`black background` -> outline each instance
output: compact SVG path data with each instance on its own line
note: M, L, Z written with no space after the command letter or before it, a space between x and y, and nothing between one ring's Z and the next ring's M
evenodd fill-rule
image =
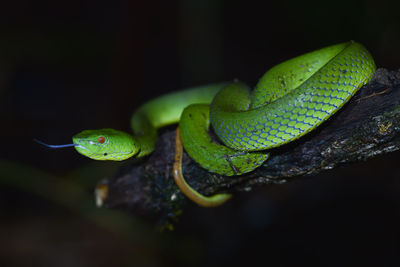
M0 161L4 161L3 169L16 162L22 172L25 168L41 170L63 181L71 179L74 170L81 170L89 166L91 170L116 167L114 163L93 162L79 155L72 149L49 151L32 142L33 137L51 143L69 143L72 135L82 130L108 127L129 131L129 119L135 107L154 96L186 87L238 78L253 86L264 72L275 64L305 52L344 41L355 40L364 44L374 57L379 68L398 69L400 60L400 5L398 1L285 1L189 0L49 1L16 0L0 2ZM173 232L155 233L152 225L145 226L143 236L150 235L149 239L123 236L92 222L75 212L9 182L5 177L6 169L0 170L1 225L0 230L0 263L4 266L209 266L239 263L248 265L259 260L259 264L274 266L305 263L333 266L356 264L379 266L398 266L400 262L399 239L400 207L399 152L366 162L349 165L311 177L238 195L229 203L216 209L204 209L188 204ZM90 189L107 174L97 175L90 171ZM41 179L32 174L31 179Z

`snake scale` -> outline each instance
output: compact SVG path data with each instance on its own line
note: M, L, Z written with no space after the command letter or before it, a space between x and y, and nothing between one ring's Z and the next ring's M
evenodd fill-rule
M112 129L86 130L74 136L72 144L79 153L95 160L124 160L133 156L138 157L146 156L154 150L157 137L157 129L166 125L179 122L182 143L189 156L209 171L223 175L238 175L249 172L260 166L270 156L266 150L280 146L297 139L311 131L329 118L337 111L365 84L371 79L376 68L372 55L360 44L352 41L327 47L293 58L273 67L262 76L252 92L249 87L239 81L203 86L161 96L142 105L132 116L131 123L134 135ZM213 141L208 133L210 124L220 142Z

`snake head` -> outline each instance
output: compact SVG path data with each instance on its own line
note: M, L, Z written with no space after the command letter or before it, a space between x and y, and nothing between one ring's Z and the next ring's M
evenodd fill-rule
M122 161L138 153L140 149L139 145L130 134L120 131L112 129L100 129L96 130L85 130L73 136L73 142L75 145L75 149L81 154L95 160L107 160Z

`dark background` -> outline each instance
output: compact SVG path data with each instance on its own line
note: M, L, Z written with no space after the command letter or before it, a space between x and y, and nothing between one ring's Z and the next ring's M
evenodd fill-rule
M78 200L69 206L58 202L51 195L61 196L65 192L63 183L80 182L89 196L97 181L111 175L119 165L114 163L94 162L79 155L72 149L49 151L32 142L32 137L56 144L71 142L71 136L82 130L108 127L130 131L129 120L133 110L141 103L160 94L187 87L238 78L253 86L268 68L284 60L321 47L353 39L364 44L375 58L378 67L398 69L400 60L400 1L281 1L191 0L47 1L15 0L0 2L0 183L0 265L5 266L215 266L238 263L249 265L254 262L271 266L285 266L290 264L311 263L327 266L341 266L345 264L395 266L400 265L399 236L400 211L399 152L377 157L371 161L344 166L321 174L285 184L262 188L237 196L227 204L217 209L205 209L188 204L173 231L158 233L151 224L136 218L116 219L105 211L104 219L88 218L79 209L86 204L91 212L95 209L92 198L84 204ZM41 178L50 176L50 197L41 196ZM105 220L114 226L101 225Z

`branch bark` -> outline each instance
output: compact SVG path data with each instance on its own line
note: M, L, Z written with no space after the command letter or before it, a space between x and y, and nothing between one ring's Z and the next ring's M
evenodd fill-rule
M396 151L400 148L400 71L389 71L385 69L378 69L375 74L373 80L361 89L350 101L345 107L317 129L299 140L271 151L271 157L265 164L249 174L235 177L225 177L210 173L200 167L185 154L183 164L184 175L189 184L203 194L214 194L220 192L227 192L248 191L257 186L263 186L271 184L280 184L301 176L315 174L325 170L333 168L341 164L365 160L380 154ZM156 150L151 156L139 162L133 161L119 171L114 177L101 181L99 185L108 187L108 193L103 205L109 208L122 208L136 215L152 218L163 223L175 218L180 214L183 207L188 201L179 191L173 180L171 169L173 164L175 130L170 128L161 131Z

